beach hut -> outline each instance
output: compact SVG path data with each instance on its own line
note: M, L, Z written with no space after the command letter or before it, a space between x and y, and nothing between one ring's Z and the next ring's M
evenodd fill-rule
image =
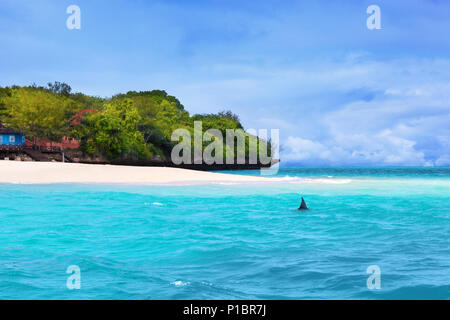
M11 129L3 128L4 129L0 129L0 146L5 147L21 147L25 145L25 135L21 133Z

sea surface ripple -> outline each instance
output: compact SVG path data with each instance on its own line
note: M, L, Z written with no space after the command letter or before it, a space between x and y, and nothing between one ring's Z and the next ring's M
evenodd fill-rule
M277 176L288 178L276 184L246 185L142 186L75 185L0 185L0 299L450 299L450 168L282 168ZM78 265L81 271L81 290L69 290L66 286L69 265ZM372 265L380 266L381 274L381 290L370 290L367 286L367 268ZM301 194L311 210L298 212ZM251 171L238 174L258 174Z

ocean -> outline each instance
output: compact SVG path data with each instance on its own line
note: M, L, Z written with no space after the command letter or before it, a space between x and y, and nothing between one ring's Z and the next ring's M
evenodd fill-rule
M281 182L257 184L163 185L76 185L66 184L30 185L0 184L0 299L450 299L450 168L304 168L282 167L277 176L284 177ZM79 268L79 289L69 289L68 280L73 274L67 272L70 265ZM310 210L296 211L303 196ZM237 171L230 174L258 175L259 171Z

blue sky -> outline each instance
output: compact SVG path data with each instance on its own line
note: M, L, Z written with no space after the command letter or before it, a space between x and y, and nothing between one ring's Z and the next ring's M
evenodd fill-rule
M191 113L215 112L228 108L239 114L246 128L280 128L283 163L312 165L450 165L450 1L439 0L369 1L173 1L124 1L46 0L38 1L16 0L0 0L0 85L46 84L51 81L65 81L76 91L102 96L133 90L163 89L179 98ZM67 30L66 25L66 8L73 3L81 8L81 30ZM381 30L367 30L367 6L377 4L381 10Z

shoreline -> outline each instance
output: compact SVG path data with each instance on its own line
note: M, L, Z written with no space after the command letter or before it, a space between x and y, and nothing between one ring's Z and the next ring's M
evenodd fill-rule
M72 163L50 162L27 162L0 160L0 183L21 184L57 184L64 183L97 184L143 184L162 185L177 184L188 185L203 184L238 183L252 183L275 182L280 180L272 177L261 177L209 172L169 167L147 167L131 166L88 164Z

